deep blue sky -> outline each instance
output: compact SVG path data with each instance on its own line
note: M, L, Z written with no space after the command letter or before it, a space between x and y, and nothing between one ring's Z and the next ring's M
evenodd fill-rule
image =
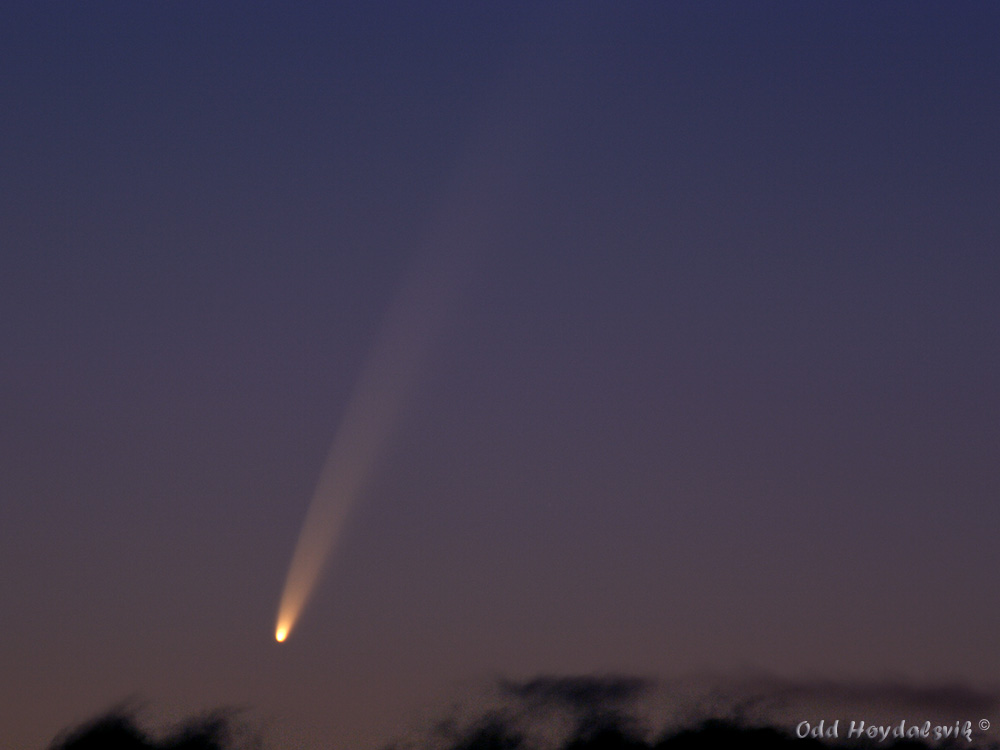
M0 352L0 690L2 750L42 746L60 729L134 693L169 712L245 703L274 722L274 734L322 746L376 747L461 681L495 673L630 671L669 677L707 669L853 679L993 681L997 672L1000 450L1000 12L992 3L453 3L366 3L345 11L317 4L134 2L89 5L16 3L0 12ZM274 612L291 552L323 459L382 320L415 263L443 249L473 261L315 598L288 644L273 643Z

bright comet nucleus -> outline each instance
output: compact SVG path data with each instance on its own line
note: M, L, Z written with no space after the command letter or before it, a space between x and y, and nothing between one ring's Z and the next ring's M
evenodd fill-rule
M287 630L284 628L279 628L276 630L275 637L276 641L280 643L285 641L287 637Z

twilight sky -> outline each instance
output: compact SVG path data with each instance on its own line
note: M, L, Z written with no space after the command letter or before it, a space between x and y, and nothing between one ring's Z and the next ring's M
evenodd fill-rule
M225 704L247 705L271 724L274 741L372 750L466 682L495 674L622 672L663 676L755 670L789 678L993 682L1000 668L1000 57L1000 9L992 3L377 3L143 3L15 4L0 10L0 632L0 750L41 748L61 729L134 695L170 716ZM328 449L387 316L421 267L443 258L447 291L414 314L438 319L317 591L287 644L274 643L274 617L290 558Z

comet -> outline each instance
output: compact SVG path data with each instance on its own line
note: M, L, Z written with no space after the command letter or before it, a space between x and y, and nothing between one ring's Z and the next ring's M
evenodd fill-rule
M274 639L281 644L290 636L320 579L351 513L398 426L400 409L414 383L434 340L474 266L474 260L485 241L494 236L492 223L514 193L515 178L520 172L520 134L511 128L513 110L506 97L496 97L496 108L486 112L460 155L439 209L414 257L416 261L383 320L336 431L307 510L291 560L278 608Z
M450 294L451 281L447 269L439 267L415 273L387 315L334 438L309 505L291 561L280 602L275 630L275 641L284 643L294 627L321 575L354 504L361 494L396 425L399 408L415 377Z

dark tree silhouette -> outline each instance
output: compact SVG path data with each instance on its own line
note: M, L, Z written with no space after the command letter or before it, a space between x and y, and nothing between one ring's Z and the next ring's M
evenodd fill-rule
M639 700L653 689L653 683L641 679L613 676L609 677L542 677L522 682L498 680L501 705L463 722L457 714L439 723L427 736L408 742L404 750L854 750L877 747L881 750L941 750L972 747L988 750L998 750L998 745L979 735L971 743L954 737L937 743L933 739L893 738L877 741L867 738L838 738L796 737L791 727L760 724L759 697L727 697L721 692L707 708L687 717L685 723L656 731L643 730L633 714ZM920 690L890 685L888 692L911 699L918 696L920 706L947 704L957 710L973 705L984 709L995 705L995 698L967 690L946 689ZM569 729L556 737L534 734L533 727L550 725L555 724ZM850 691L873 699L885 696L886 690L856 688Z
M49 750L262 750L261 740L256 734L248 731L237 722L231 712L219 711L189 720L171 733L161 738L154 738L140 728L133 712L126 709L118 708L59 737L50 745Z
M152 750L153 746L148 741L144 733L138 728L133 717L123 712L113 712L99 718L59 738L50 746L51 750Z
M471 717L460 712L436 723L429 733L387 746L385 750L857 750L865 748L884 750L953 750L957 748L1000 749L983 734L970 741L953 736L941 742L916 738L840 738L795 737L792 728L754 723L749 717L757 714L746 709L754 703L714 701L711 708L688 717L681 725L655 731L642 728L636 717L637 702L652 686L644 680L612 677L551 678L545 677L523 682L499 681L501 705L487 709L479 708ZM260 735L237 720L233 711L217 711L190 720L164 735L153 736L140 727L132 710L117 707L103 716L59 736L47 750L265 750ZM997 702L973 693L977 706L993 706ZM941 694L950 699L963 694L950 689ZM956 710L970 702L954 699ZM336 750L323 747L308 750Z

